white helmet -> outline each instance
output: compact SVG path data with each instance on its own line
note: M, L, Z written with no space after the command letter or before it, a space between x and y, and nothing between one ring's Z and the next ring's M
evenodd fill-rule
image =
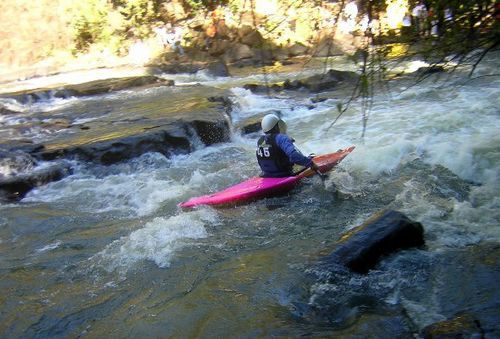
M274 114L267 114L262 120L261 125L263 132L266 133L273 129L276 125L277 123L278 125L280 134L281 133L286 134L287 126L285 122L279 118Z

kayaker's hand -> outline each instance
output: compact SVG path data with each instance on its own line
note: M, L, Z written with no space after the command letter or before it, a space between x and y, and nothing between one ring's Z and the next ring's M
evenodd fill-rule
M313 161L310 167L312 169L316 172L319 172L320 169L319 168Z

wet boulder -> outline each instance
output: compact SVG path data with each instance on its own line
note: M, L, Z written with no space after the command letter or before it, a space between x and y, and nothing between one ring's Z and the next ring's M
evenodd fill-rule
M169 74L180 74L182 73L193 74L205 68L205 64L194 62L191 63L173 62L170 59L169 62L160 63L154 66L150 67L150 72L154 74L164 73Z
M206 70L209 75L217 77L226 77L230 76L230 74L227 65L222 61L217 61L211 63L207 65Z
M97 80L82 84L66 86L65 89L73 94L73 96L84 96L100 94L132 88L138 89L142 89L150 87L165 86L170 86L175 85L173 81L150 75L140 76L121 78L114 78L101 80Z
M9 143L8 149L18 149L22 147L38 160L75 159L103 164L111 164L125 161L149 152L158 152L168 157L175 154L185 154L203 145L208 146L217 143L230 141L230 113L233 105L227 91L210 88L204 91L201 86L194 85L193 91L202 95L194 98L189 97L180 99L181 104L172 103L172 97L160 95L156 96L137 112L138 106L134 103L121 105L115 108L116 112L111 108L105 123L98 119L85 122L85 126L74 124L72 128L65 130L44 141L43 145L22 145L18 143Z
M282 84L272 84L268 86L264 84L245 84L243 87L244 89L249 90L253 93L260 94L267 94L271 91L279 92L287 88L284 88Z
M300 81L300 85L305 88L314 93L333 89L342 84L353 84L357 81L358 77L357 73L346 71L342 71L331 69L328 72L321 74L314 75Z
M99 163L107 165L127 160L141 155L148 152L158 152L167 155L175 153L186 153L191 151L190 137L186 132L186 128L173 123L162 126L158 126L148 131L131 135L125 135L109 139L99 140L79 145L70 146L65 148L43 149L39 153L35 153L36 156L44 160L52 160L60 158L64 158L75 159Z
M278 110L269 110L257 115L250 117L239 122L235 125L235 129L240 131L244 135L262 131L261 122L263 117L268 114L274 114L280 117L282 113Z
M17 112L12 111L6 108L1 105L0 106L0 115L11 115L17 113Z
M197 135L206 146L209 146L218 143L222 142L226 142L230 140L230 130L228 121L221 122L217 122L202 120L194 120L189 123L195 130Z
M0 201L14 201L22 199L26 194L34 188L44 185L48 183L60 180L73 172L68 164L59 163L32 169L32 171L1 178L0 179Z
M242 131L240 132L244 135L257 132L261 130L261 121L262 117L260 114L259 116L255 116L245 120L239 123L235 126L237 130Z
M427 76L432 74L443 73L445 72L445 68L443 66L439 65L431 65L433 66L422 67L418 68L416 72L415 73L418 77Z
M36 160L30 155L24 152L20 151L12 151L0 150L0 179L8 177L29 171L33 169L36 164Z
M322 265L329 267L343 266L355 272L361 273L365 273L375 266L381 257L392 253L398 250L424 246L424 233L423 226L418 222L412 221L400 212L392 210L384 210L374 215L363 224L351 230L340 239L335 250L329 255L322 260Z
M43 148L33 156L45 160L52 160L60 158L76 159L108 165L128 160L149 152L157 152L169 156L176 154L185 154L194 150L193 142L197 139L207 146L217 143L228 141L230 137L229 125L226 120L206 120L176 121L157 126L153 126L131 135L115 136L111 138L104 136L100 140L62 148L56 147Z
M312 93L316 93L336 89L339 85L348 86L354 85L358 79L358 75L353 72L334 70L332 69L325 73L319 74L303 79L296 79L292 80L288 79L281 83L277 83L268 85L264 84L245 84L244 88L253 92L254 93L265 93L271 90L276 92L284 90L289 90L293 91L300 90L306 90Z

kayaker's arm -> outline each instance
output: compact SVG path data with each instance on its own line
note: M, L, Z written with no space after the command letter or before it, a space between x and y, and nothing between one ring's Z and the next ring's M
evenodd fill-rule
M276 143L285 153L289 159L292 163L307 167L311 167L315 165L314 164L311 158L305 156L295 147L291 138L290 139L287 135L281 134L276 135Z

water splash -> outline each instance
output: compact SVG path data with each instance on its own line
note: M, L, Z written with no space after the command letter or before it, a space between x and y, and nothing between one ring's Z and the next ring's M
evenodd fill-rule
M169 217L158 217L147 223L141 228L107 246L104 250L100 252L90 259L94 267L100 267L109 272L117 270L124 273L134 266L138 262L145 260L153 261L157 265L162 268L168 267L176 251L187 245L192 244L194 240L201 239L208 237L209 235L206 229L206 225L212 225L218 222L217 214L213 210L203 209L187 213L183 213Z

